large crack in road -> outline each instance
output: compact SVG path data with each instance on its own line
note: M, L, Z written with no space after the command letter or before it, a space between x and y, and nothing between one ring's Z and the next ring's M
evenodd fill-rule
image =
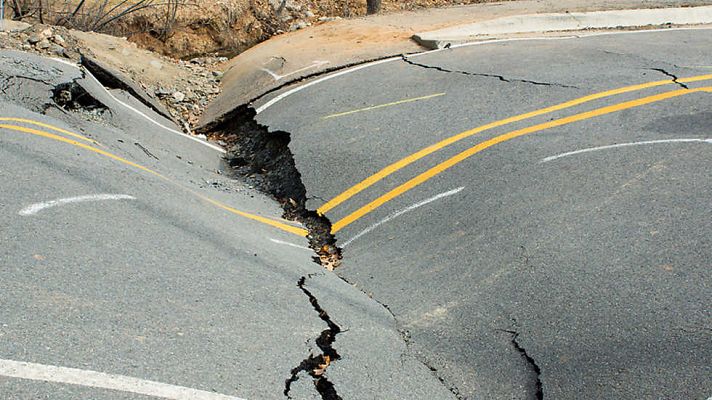
M328 218L306 208L307 192L295 163L293 155L289 147L291 137L290 133L282 131L270 131L267 127L256 122L256 110L247 106L240 106L208 131L203 131L209 138L227 143L227 153L225 158L235 175L275 198L284 210L284 218L298 221L306 227L309 233L307 237L311 248L317 253L315 260L327 269L332 270L340 265L341 251L336 245L336 238L331 232L332 225Z
M342 256L335 237L331 232L332 225L328 218L306 208L308 195L290 148L291 134L285 131L270 131L268 127L260 124L256 120L257 112L250 106L242 105L198 131L207 135L210 139L226 143L227 154L225 158L236 178L240 179L273 197L284 209L284 218L301 222L307 228L310 247L316 252L315 261L331 271L340 264ZM305 287L310 275L299 278L297 286L307 297L313 308L328 327L314 340L322 354L310 354L290 371L290 376L286 379L283 394L291 400L293 384L306 375L313 380L314 387L323 400L342 400L335 386L326 376L327 367L342 357L333 346L337 335L343 331L321 306L312 292ZM543 398L541 371L536 362L517 341L519 333L512 330L503 330L510 335L512 345L525 361L531 378L530 396L538 400ZM402 61L420 68L433 69L442 72L497 79L502 82L571 88L578 87L561 84L510 78L498 75L453 70L417 63L402 55ZM460 399L464 398L459 389L448 381L437 369L425 360L417 357L418 361L425 366L454 397ZM398 328L402 340L410 351L411 345L408 332ZM386 309L397 322L396 316L389 307L368 295ZM344 281L355 287L342 277Z
M327 312L320 305L316 297L305 287L307 277L301 277L297 285L300 289L308 298L310 303L319 316L328 326L315 340L316 345L322 352L322 354L316 355L311 354L301 362L298 366L291 370L291 376L285 382L284 395L290 399L291 385L298 380L300 372L306 372L312 377L316 389L323 400L341 400L333 383L329 381L325 373L331 363L342 358L333 346L337 336L342 330L331 318Z

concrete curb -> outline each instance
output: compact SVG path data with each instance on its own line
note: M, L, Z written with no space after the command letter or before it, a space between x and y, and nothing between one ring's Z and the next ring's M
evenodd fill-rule
M490 39L512 34L574 31L588 29L604 29L628 27L653 26L670 24L675 25L699 25L712 23L712 6L667 8L585 12L534 14L506 17L417 34L412 38L423 46L432 49L444 48L448 45L453 45Z

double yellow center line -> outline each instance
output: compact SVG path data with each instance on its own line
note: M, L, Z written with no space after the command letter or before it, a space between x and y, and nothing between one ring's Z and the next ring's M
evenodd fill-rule
M331 232L337 232L391 200L401 195L474 155L497 144L528 134L564 125L689 94L703 92L712 92L712 86L695 89L683 89L666 92L608 106L516 130L495 137L478 144L444 161L391 190L334 223ZM382 169L325 203L317 211L323 214L388 176L424 157L464 139L485 131L524 120L562 110L607 97L675 83L669 79L629 86L593 94L534 111L495 121L455 135L416 152ZM77 139L81 142L41 130L16 125L0 124L0 128L34 135L66 143L99 154L148 173L177 186L205 201L228 212L301 236L307 236L306 230L267 218L238 210L184 187L159 173L148 168L88 144L101 145L87 137L47 124L22 118L0 117L0 121L18 122L53 130ZM712 74L679 79L676 82L687 83L712 80Z
M443 162L372 201L333 224L331 232L335 233L394 198L406 192L477 153L496 144L527 134L611 113L697 92L711 92L709 88L677 90L605 107L507 133L479 144ZM572 107L592 101L612 96L675 83L670 80L645 83L597 93L531 112L493 122L461 133L429 146L386 167L338 195L321 206L317 211L323 214L391 174L434 152L468 137L487 130ZM712 74L680 79L676 82L689 83L712 79Z

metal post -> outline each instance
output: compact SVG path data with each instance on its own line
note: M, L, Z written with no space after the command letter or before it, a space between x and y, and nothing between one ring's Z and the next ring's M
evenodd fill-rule
M0 0L0 29L1 31L4 27L4 17L5 19L4 10L4 0Z

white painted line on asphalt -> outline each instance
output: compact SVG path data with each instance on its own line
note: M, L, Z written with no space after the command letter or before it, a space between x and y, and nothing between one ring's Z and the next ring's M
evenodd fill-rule
M681 143L707 143L712 144L712 138L707 139L689 138L687 139L670 139L662 140L644 141L602 146L583 149L564 153L547 157L541 160L540 163L543 163L569 156L574 155L616 148L634 146L658 144Z
M220 147L171 128L167 127L156 121L144 113L128 104L124 103L113 95L109 90L105 88L91 72L85 69L86 74L92 78L113 100L147 120L153 124L165 130L185 138L192 140L210 148L224 154L227 152Z
M341 246L343 249L357 239L369 233L384 224L402 215L440 199L454 195L465 189L465 187L461 187L445 192L419 202L399 211L392 213L380 221L370 226L342 244Z
M99 194L97 195L89 195L65 198L32 204L22 209L18 214L24 216L28 216L36 214L41 211L48 208L74 203L113 200L135 200L135 197L128 195L106 194Z
M329 61L314 61L312 65L293 71L284 75L279 75L272 71L266 68L259 68L263 71L267 73L272 76L275 81L278 81L286 77L300 72L320 66L324 65L329 64Z
M57 62L73 67L81 71L80 67L76 64L69 61L58 58L52 57L50 59Z
M313 252L313 250L305 246L303 246L288 242L272 238L269 240L275 243L284 245L309 251L309 252Z
M375 65L376 65L395 60L401 57L395 57L393 58L381 60L365 64L329 75L297 87L285 92L277 96L255 110L257 114L259 114L276 103L291 95L309 87L328 80Z
M85 370L0 359L0 376L23 379L58 383L105 389L174 400L245 400L237 397L195 389L125 376Z
M614 35L620 35L642 33L696 30L710 30L712 28L700 27L694 27L692 28L669 28L619 32L602 32L562 36L546 37L533 37L511 38L487 40L476 42L455 44L447 48L429 50L423 52L405 55L409 58L414 58L434 53L463 47L478 46L509 42L540 40L566 40L599 36ZM402 56L397 56L353 67L315 80L294 88L277 96L256 109L256 113L259 114L285 98L316 84L363 69L389 62L401 60Z

